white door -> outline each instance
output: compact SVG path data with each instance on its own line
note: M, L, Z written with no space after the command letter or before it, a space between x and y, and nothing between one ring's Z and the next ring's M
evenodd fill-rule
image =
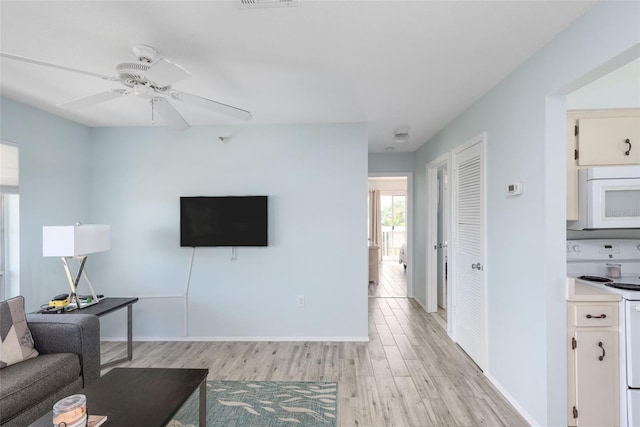
M448 190L447 171L446 165L438 169L438 234L437 265L438 306L443 309L447 309L447 273L446 269L447 263L447 249L448 241L447 230L448 208L447 210L448 203L446 199L448 196Z
M475 138L454 152L453 168L454 172L453 199L454 204L453 219L453 246L454 265L453 270L454 314L454 339L483 370L486 365L486 341L484 255L484 164L483 157L484 135Z
M426 312L437 312L439 294L438 290L439 256L440 253L447 253L447 249L442 247L442 242L439 235L439 229L441 221L439 208L440 201L444 202L444 211L446 216L449 211L449 198L446 193L443 198L439 189L439 171L442 169L447 170L449 163L449 155L445 154L426 165L427 185L427 191L426 195L427 199L426 246L427 250L426 263ZM451 323L448 321L448 333L451 335L453 333L450 327ZM446 316L450 318L450 312Z

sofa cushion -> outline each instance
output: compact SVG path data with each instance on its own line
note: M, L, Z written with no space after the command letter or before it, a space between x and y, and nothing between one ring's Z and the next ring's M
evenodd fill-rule
M12 365L0 370L0 413L3 419L9 419L50 395L54 394L57 390L78 379L81 374L79 356L71 353L57 353L55 354L42 354L37 357Z
M34 348L34 342L26 322L24 304L24 299L21 295L5 301L0 301L0 369L8 366L37 356L38 352Z

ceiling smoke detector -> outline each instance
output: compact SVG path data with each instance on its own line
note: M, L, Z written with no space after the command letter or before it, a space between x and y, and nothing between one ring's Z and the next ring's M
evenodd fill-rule
M394 133L394 138L395 142L399 143L403 143L409 140L409 134L408 132L404 132L398 131Z
M237 7L241 9L269 8L282 7L294 7L299 6L299 0L235 0Z

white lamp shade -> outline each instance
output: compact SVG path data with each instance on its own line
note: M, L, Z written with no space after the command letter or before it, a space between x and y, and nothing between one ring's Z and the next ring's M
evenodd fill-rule
M67 226L43 226L43 256L47 257L52 256L60 257L71 256L78 256L110 250L110 225L88 224L83 225Z

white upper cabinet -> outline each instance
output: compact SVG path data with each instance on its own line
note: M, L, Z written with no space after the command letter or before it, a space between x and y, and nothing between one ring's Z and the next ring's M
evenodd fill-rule
M615 165L640 164L640 109L626 109L622 110L610 110L581 112L577 121L577 166L592 166Z

